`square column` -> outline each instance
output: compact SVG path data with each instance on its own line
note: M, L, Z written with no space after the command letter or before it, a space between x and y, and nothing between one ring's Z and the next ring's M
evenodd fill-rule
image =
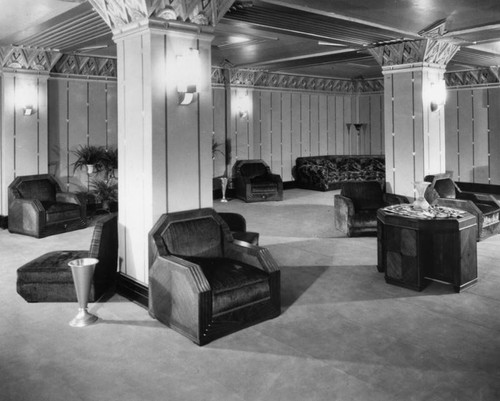
M213 28L174 21L146 19L129 24L114 31L114 39L117 44L118 90L119 216L119 250L120 272L147 285L149 264L148 233L160 216L164 213L212 206L212 163L211 144L212 140L211 45ZM187 105L180 105L177 87L179 81L179 57L188 53L193 49L199 52L200 71L193 102Z
M384 115L385 137L386 175L387 191L415 198L414 182L423 180L425 175L445 172L445 123L444 106L432 112L431 107L434 90L443 79L445 70L444 66L423 63L412 64L383 67L384 81Z

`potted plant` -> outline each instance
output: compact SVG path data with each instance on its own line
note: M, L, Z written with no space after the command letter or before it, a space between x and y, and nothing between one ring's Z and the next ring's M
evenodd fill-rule
M223 156L224 154L224 152L218 148L223 145L219 143L214 140L212 143L212 158L214 161L218 153Z
M118 162L118 149L109 148L104 150L103 155L102 163L110 178L116 178L117 176Z
M109 212L114 210L118 201L118 184L116 180L112 179L107 180L101 179L92 179L91 186L91 192L95 195L97 199L102 205L102 209Z
M88 145L81 145L75 150L71 152L77 156L77 160L73 164L75 173L77 168L82 168L86 167L88 174L92 174L94 172L98 172L102 167L102 163L104 151L102 147L98 146Z

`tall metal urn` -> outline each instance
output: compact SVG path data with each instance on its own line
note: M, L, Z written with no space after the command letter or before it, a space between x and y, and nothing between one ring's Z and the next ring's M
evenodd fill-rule
M68 264L71 268L73 278L79 307L78 314L68 323L73 327L83 327L95 323L98 319L98 317L88 312L87 307L90 292L90 288L96 264L99 262L98 259L92 258L83 258L70 261Z

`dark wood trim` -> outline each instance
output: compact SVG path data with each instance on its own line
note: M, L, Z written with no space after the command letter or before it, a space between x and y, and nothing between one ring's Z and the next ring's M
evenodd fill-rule
M119 273L117 283L117 293L134 302L148 309L148 303L149 295L147 286L134 280L127 276L122 273Z
M295 181L284 181L283 184L283 188L284 190L297 188L296 183Z
M8 227L8 216L6 216L0 215L0 228L5 229L9 228Z

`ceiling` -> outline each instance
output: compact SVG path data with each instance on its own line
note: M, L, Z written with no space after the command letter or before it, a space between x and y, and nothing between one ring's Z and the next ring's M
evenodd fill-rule
M252 68L275 72L336 78L375 78L381 76L381 68L367 50L371 47L396 41L421 39L419 32L441 20L446 19L446 37L460 45L460 50L448 65L447 70L461 70L500 65L500 2L496 0L379 0L375 1L357 0L256 0L252 1L237 1L216 26L213 44L213 65L230 65L241 68ZM85 0L0 0L3 12L0 17L0 45L19 45L53 49L68 53L115 57L115 50L110 29Z

